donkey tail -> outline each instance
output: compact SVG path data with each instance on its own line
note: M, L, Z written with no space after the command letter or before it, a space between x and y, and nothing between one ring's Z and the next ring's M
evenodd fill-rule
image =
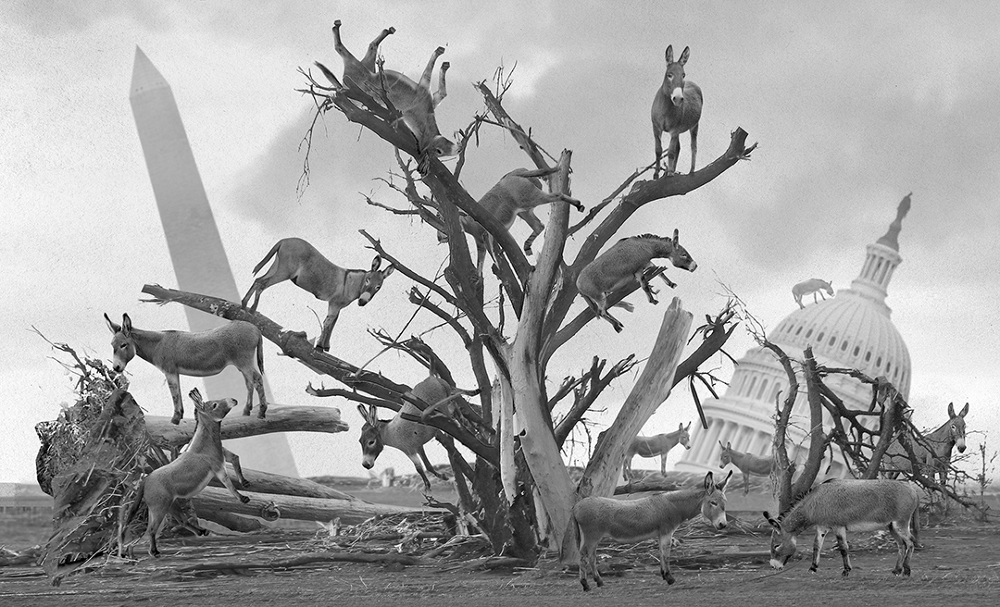
M575 515L571 512L571 517L563 536L563 540L559 549L559 561L567 565L573 554L579 551L581 532L579 524L576 520Z
M914 510L911 516L911 530L914 546L915 547L923 548L919 540L919 502L918 507L914 509Z
M118 530L118 546L119 556L122 556L122 551L125 541L125 531L129 523L144 500L144 496L145 478L140 481L140 482L134 498L126 511L123 503L120 511Z
M253 274L257 274L261 269L277 252L280 246L281 240L274 245L266 255L254 268L252 272Z

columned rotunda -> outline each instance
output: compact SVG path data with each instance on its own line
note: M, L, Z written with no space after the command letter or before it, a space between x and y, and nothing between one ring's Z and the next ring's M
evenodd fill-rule
M890 320L891 310L886 304L887 288L894 271L902 260L898 248L898 237L903 219L911 206L908 194L899 204L896 216L885 235L867 246L867 254L859 274L849 288L838 290L835 296L795 311L779 323L767 337L792 357L801 359L804 348L811 345L817 361L822 365L857 368L872 377L885 375L908 398L911 377L910 358L904 341ZM786 374L773 353L761 347L754 347L740 359L727 390L720 399L709 399L702 404L709 424L708 430L692 426L691 448L676 466L678 471L703 473L708 470L718 470L722 443L730 442L734 450L760 455L770 455L776 396L788 387ZM808 450L809 417L804 384L800 380L800 389L787 433L789 456L802 463ZM847 407L866 410L871 400L871 387L843 374L826 377L825 383L842 398ZM830 476L842 476L848 473L838 449ZM824 427L829 429L831 420L825 415Z

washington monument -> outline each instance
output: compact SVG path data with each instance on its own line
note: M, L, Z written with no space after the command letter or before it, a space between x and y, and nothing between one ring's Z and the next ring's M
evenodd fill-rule
M153 190L165 234L179 289L236 301L241 300L170 85L137 46L130 90L130 101ZM279 433L226 441L226 446L241 457L243 467L297 477L296 466L285 436ZM231 366L219 375L203 378L208 399L243 396L246 392L243 376ZM228 322L218 317L185 306L190 331L204 331ZM274 402L265 382L265 389L269 405Z

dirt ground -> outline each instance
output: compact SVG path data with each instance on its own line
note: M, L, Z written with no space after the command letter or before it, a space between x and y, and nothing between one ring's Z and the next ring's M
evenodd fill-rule
M671 562L678 583L668 587L659 577L655 544L651 540L634 546L602 544L599 563L606 584L587 593L582 592L575 571L566 570L552 557L542 559L536 568L482 569L483 560L434 558L421 565L351 563L321 560L346 549L320 530L286 530L255 536L216 536L161 541L162 558L155 560L143 555L136 561L112 561L95 570L73 574L54 588L38 566L0 567L0 605L27 607L73 604L90 606L147 604L168 607L186 605L338 605L353 604L462 606L547 604L554 605L656 604L765 606L778 605L989 605L1000 604L1000 527L967 521L921 529L923 548L914 554L912 578L896 578L890 573L896 558L895 545L889 538L866 533L851 534L853 571L848 579L841 578L841 561L833 542L827 542L817 574L808 572L812 538L803 537L798 554L784 571L774 572L767 564L768 535L747 512L724 535L693 524L681 537ZM346 550L352 554L393 551L393 541L356 543ZM419 557L435 546L434 540L403 548Z

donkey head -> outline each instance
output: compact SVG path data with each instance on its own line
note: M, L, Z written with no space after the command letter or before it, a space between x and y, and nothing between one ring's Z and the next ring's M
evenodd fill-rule
M208 401L204 401L198 389L194 388L189 392L189 396L195 405L196 413L203 415L214 421L220 421L227 415L229 411L237 406L238 402L233 398L227 398Z
M728 443L723 446L720 439L719 443L722 448L720 456L720 469L723 469L732 462L731 443L726 442Z
M796 550L797 538L797 534L789 533L783 530L780 519L780 515L777 520L771 517L767 511L763 511L763 515L772 526L772 531L770 543L770 563L773 569L782 569L787 562L794 554Z
M697 264L686 250L679 243L679 231L675 228L671 242L672 249L668 257L674 266L692 272L696 270Z
M366 409L364 405L358 404L358 410L365 422L362 428L361 435L359 441L362 448L363 457L362 464L364 468L371 469L374 465L375 461L383 449L384 445L381 432L387 422L378 420L377 413L375 405L371 405Z
M425 152L430 156L440 158L457 156L461 151L461 145L450 140L441 134L435 136L429 141Z
M724 480L719 484L714 483L713 472L707 472L704 482L705 494L702 500L701 507L702 516L713 525L716 529L724 529L727 525L726 507L727 503L725 490L732 475L731 470Z
M690 52L689 47L685 47L676 63L673 59L673 54L672 45L668 45L665 55L667 65L664 78L663 89L665 92L669 92L671 100L675 106L679 106L683 104L684 100L684 92L683 94L685 74L684 67L689 57Z
M690 438L689 429L691 425L690 421L687 426L684 426L683 423L679 424L679 432L678 443L685 447L685 449L690 450Z
M132 323L127 313L123 315L123 324L119 325L111 321L106 312L104 315L107 325L114 336L112 340L113 358L113 367L114 371L119 373L123 372L127 364L136 355L135 344L132 334Z
M373 260L370 271L366 272L361 287L361 292L358 298L358 306L365 306L381 288L385 278L392 274L394 270L394 266L390 264L385 270L380 271L379 267L381 263L381 259L380 255L376 255Z
M965 442L966 430L965 416L968 412L970 403L966 403L963 409L956 415L952 402L948 406L949 422L949 437L954 443L960 452L964 453L966 449L966 440Z

